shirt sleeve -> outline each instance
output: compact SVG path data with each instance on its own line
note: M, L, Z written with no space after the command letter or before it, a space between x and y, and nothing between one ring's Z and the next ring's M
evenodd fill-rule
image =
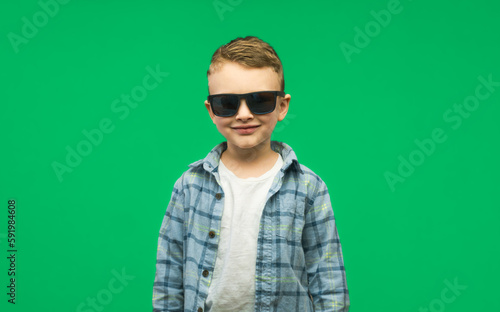
M319 186L310 206L306 212L303 233L303 242L309 285L309 291L312 297L315 311L326 311L345 312L349 311L350 303L343 260L342 251L328 190L325 183L320 180Z
M174 311L184 311L183 276L183 249L184 215L184 201L185 197L182 185L182 176L176 182L160 228L157 251L156 270L155 278L153 288L153 312Z

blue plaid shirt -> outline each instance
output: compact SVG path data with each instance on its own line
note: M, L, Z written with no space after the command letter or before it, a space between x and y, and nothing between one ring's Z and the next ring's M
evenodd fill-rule
M255 279L255 311L305 312L310 311L329 311L348 312L350 304L341 248L327 186L322 179L311 170L298 162L295 154L288 144L271 140L271 148L282 156L284 164L275 177L266 198L266 202L261 218L258 239ZM224 200L218 169L220 156L227 147L227 142L222 142L213 148L205 158L192 163L176 182L159 233L155 281L153 287L153 311L182 311L201 312L205 310L204 304L211 281L216 259Z

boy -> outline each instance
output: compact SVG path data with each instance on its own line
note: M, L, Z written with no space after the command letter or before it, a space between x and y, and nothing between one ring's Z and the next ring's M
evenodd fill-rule
M255 37L236 38L214 52L208 74L209 95L205 105L212 120L218 130L227 140L214 147L205 158L190 164L190 168L177 180L161 226L158 242L156 273L153 290L153 311L194 311L198 312L249 311L281 311L285 312L332 311L348 312L350 304L340 243L327 187L320 177L298 161L291 147L284 143L269 140L278 121L282 121L287 113L291 96L284 93L284 76L280 59L270 45Z

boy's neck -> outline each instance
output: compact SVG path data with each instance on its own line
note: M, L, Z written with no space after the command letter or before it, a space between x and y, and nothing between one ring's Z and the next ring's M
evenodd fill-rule
M266 142L249 149L241 149L228 143L227 149L221 154L221 159L226 167L236 175L241 178L257 177L271 169L274 165L278 157L278 153L277 153L271 149L270 140Z

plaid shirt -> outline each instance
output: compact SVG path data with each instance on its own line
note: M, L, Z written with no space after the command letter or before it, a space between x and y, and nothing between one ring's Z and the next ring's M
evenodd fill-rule
M350 303L341 248L327 186L321 178L304 165L298 163L295 153L287 144L271 140L271 148L282 155L284 164L275 177L266 198L266 202L261 218L258 239L255 279L255 311L279 311L286 312L329 311L348 312ZM207 156L189 165L189 169L176 181L159 233L155 281L153 287L153 311L181 311L204 312L204 304L210 285L217 253L224 198L218 170L220 156L227 147L227 142L222 142L213 148Z

